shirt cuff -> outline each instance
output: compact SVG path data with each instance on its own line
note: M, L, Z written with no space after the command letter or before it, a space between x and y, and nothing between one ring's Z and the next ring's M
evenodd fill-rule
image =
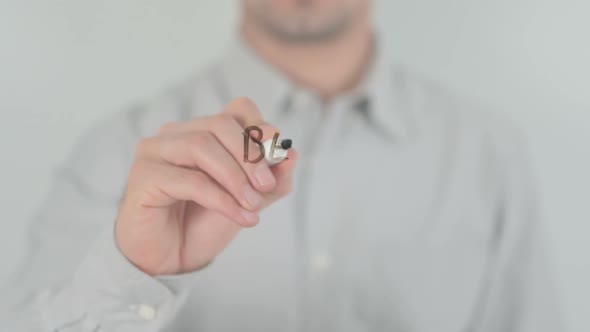
M153 277L143 272L134 265L121 253L116 244L113 228L109 226L98 238L90 250L87 256L77 270L69 287L61 292L55 299L54 307L66 309L53 317L62 322L71 321L75 318L80 319L106 330L116 329L150 331L155 331L167 325L176 315L189 293L198 272L174 275Z

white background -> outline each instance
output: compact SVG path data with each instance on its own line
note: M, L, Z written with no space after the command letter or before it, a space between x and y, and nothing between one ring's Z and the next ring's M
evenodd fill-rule
M48 189L51 171L66 155L77 137L96 120L156 92L198 68L217 55L235 30L238 7L236 1L174 0L52 0L0 0L0 171L2 217L0 223L0 281L6 277L20 256L23 230ZM479 99L507 113L527 131L532 145L550 240L567 321L571 331L590 331L590 140L590 3L586 0L423 0L383 1L376 3L380 34L389 40L397 57L414 69L445 83L456 91Z

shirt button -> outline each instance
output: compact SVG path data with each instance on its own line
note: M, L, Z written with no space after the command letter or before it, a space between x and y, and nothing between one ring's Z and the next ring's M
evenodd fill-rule
M311 263L312 268L316 270L325 270L331 267L332 263L332 259L331 256L325 253L319 253L312 256Z
M156 310L154 307L147 305L143 304L138 307L137 312L140 317L145 320L153 320L156 316Z

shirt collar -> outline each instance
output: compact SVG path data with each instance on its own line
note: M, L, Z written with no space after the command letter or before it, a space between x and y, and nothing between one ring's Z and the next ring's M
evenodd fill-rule
M385 45L381 42L377 43L374 60L367 77L362 85L368 98L370 116L377 124L395 138L398 139L405 137L407 133L408 124L402 113L408 110L402 109L398 99L400 87L395 85L397 73L392 62L393 57L389 54Z
M298 86L285 75L267 63L242 39L237 36L231 44L220 65L222 73L222 78L228 99L240 96L247 96L257 103L263 114L270 119L285 109L293 95L302 93L313 94L313 92ZM401 88L399 80L401 76L394 65L387 49L383 44L383 40L379 39L371 67L365 78L358 88L345 95L336 98L335 102L346 100L359 100L358 97L365 98L363 111L367 113L370 122L396 140L408 135L408 120L406 110L400 107L399 94Z

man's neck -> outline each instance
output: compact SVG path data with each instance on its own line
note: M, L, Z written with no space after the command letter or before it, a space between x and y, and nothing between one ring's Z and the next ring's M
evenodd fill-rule
M327 101L336 96L354 88L360 83L369 67L373 53L373 34L369 18L358 22L342 35L335 39L321 43L290 43L281 41L267 34L254 24L246 20L242 22L241 31L242 38L267 62L274 66L295 82L300 85L315 91Z

